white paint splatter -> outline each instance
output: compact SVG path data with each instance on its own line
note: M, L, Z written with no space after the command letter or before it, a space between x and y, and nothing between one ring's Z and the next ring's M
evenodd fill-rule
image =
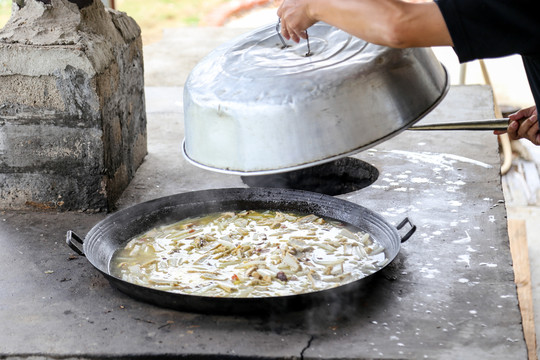
M429 269L425 267L424 267L420 269L420 273L425 273L428 274L423 277L427 278L435 278L435 275L440 273L440 271L436 269Z
M470 255L466 254L464 255L460 255L457 257L460 259L456 261L458 262L463 262L467 264L467 266L470 266Z
M497 267L497 264L489 263L481 263L478 265L483 266L485 266L491 268Z
M468 158L456 155L450 154L439 153L421 152L415 152L396 150L386 151L388 153L404 156L410 161L414 163L422 162L437 165L446 170L451 170L455 167L452 166L457 162L463 162L468 163L479 166L485 168L492 168L492 166L483 162Z
M471 238L467 231L465 231L466 237L461 239L452 241L452 243L459 244L466 244L471 242Z
M464 278L460 278L458 281L458 282L463 283L468 283L469 281L468 279Z
M415 177L417 178L413 178L412 177L411 182L416 183L420 183L422 184L427 183L431 183L430 179L426 178L421 178Z

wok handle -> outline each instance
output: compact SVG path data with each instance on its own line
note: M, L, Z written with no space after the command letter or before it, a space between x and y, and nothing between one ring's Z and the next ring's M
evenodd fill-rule
M408 224L412 227L411 228L401 239L401 243L403 243L406 241L413 235L417 228L416 225L412 224L412 222L408 219L410 218L405 218L401 223L396 226L397 230L401 230L406 224Z
M408 130L473 130L507 130L509 123L509 118L504 118L502 119L495 119L485 120L471 121L452 123L443 123L424 125L411 126Z
M83 240L76 234L72 231L70 229L67 233L66 238L66 242L69 247L73 250L80 255L85 256L83 249Z

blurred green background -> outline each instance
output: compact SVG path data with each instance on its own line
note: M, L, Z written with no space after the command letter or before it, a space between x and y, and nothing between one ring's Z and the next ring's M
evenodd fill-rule
M0 27L3 27L9 18L11 13L11 0L0 0Z
M146 44L157 41L161 38L162 29L183 26L196 26L204 17L210 13L218 6L231 0L123 0L115 0L115 8L126 13L130 16L134 18L141 28L143 36L143 43ZM0 27L4 26L10 17L12 2L11 0L0 0Z

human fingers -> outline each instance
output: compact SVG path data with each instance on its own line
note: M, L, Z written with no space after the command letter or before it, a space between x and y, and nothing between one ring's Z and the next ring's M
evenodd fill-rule
M529 121L533 122L533 125L528 129L527 134L526 138L532 142L535 143L539 134L539 125L537 120L537 116L535 115L526 120L528 123Z
M529 117L521 122L517 130L517 134L519 138L525 138L530 139L531 134L534 130L535 135L538 128L537 120L532 117Z
M530 116L537 115L537 110L536 106L532 106L521 110L523 110L524 117L528 117Z
M509 119L512 120L518 120L523 118L532 116L532 115L536 114L536 106L532 106L530 107L521 109L515 113L510 115L509 114Z
M280 5L277 10L277 15L280 19L281 18L283 14L284 0Z
M540 145L540 127L538 123L537 109L535 105L530 107L522 109L515 113L509 116L510 124L507 130L510 139L514 140L524 138L536 145Z
M283 20L281 20L281 28L280 30L283 37L288 40L291 38L291 35L286 25L285 25Z
M279 19L279 30L284 38L288 40L292 37L291 36L288 28L286 25L286 20L284 19L285 15L286 1L283 1L279 7L277 11L277 15Z
M305 30L300 30L303 29L297 26L293 26L288 22L284 22L282 19L282 28L285 32L282 31L282 34L287 36L286 38L291 40L297 43L299 43L301 39L306 39L307 37L307 31Z
M284 38L288 40L292 40L298 42L299 40L294 30L294 27L291 26L289 19L292 11L291 9L293 5L291 5L291 1L286 0L282 2L277 11L277 14L280 20L281 28L281 32Z
M538 123L535 127L531 128L531 129L528 133L526 138L532 142L535 143L539 134L540 134L538 128Z
M298 43L299 41L300 43L300 39L306 39L307 37L307 32L306 30L303 30L299 31L295 31L294 33L293 40Z
M309 15L309 8L310 2L306 0L284 0L278 9L277 14L280 17L283 31L282 32L283 35L288 34L287 40L288 39L298 42L302 39L308 39L307 29L317 21Z
M281 19L281 32L284 38L288 39L286 40L291 40L297 43L299 42L302 37L304 39L307 38L307 32L304 30L299 30L297 26L291 26L291 23L285 20L286 19Z
M524 117L524 109L522 109L514 113L509 115L508 117L510 121L511 122L515 120L518 120Z
M290 27L288 27L288 32L290 36L290 39L296 42L297 43L299 43L301 39L307 39L308 37L307 30L300 30Z
M291 40L297 43L301 42L300 41L300 37L295 33L294 32L291 36Z
M282 34L287 35L286 38L286 39L291 40L297 43L300 41L300 38L294 29L295 28L291 28L288 23L287 23L283 25L283 29L285 30L285 34L282 30Z
M518 131L518 130L520 126L519 121L515 120L514 121L510 121L510 123L508 127L506 132L507 132L510 139L512 140L516 140L519 138Z

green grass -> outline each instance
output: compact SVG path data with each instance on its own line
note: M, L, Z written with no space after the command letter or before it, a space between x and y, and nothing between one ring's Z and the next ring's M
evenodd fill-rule
M125 12L137 21L142 30L143 38L143 43L147 44L159 40L161 37L162 29L183 26L196 26L203 18L218 6L230 0L122 0L115 0L115 9ZM11 11L11 0L0 0L0 27L3 27L10 17Z
M0 28L4 26L7 22L11 14L11 4L12 4L11 0L0 0Z
M208 14L218 6L229 0L155 0L151 1L145 0L116 0L115 5L118 10L125 12L134 19L138 23L142 30L143 43L147 44L160 39L163 28L171 28L183 26L196 26Z

